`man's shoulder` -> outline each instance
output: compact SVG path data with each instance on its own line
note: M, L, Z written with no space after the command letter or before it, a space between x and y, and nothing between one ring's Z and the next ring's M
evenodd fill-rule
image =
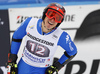
M38 19L39 18L29 17L24 21L31 20L29 21L33 20L32 21L40 20Z

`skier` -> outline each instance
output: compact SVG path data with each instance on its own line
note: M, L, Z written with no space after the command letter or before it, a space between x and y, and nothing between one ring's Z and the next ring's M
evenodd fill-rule
M7 65L9 65L11 66L11 70L10 73L21 74L53 74L54 72L59 73L57 72L72 59L77 53L77 49L74 43L71 39L71 38L68 33L64 31L59 28L59 25L63 22L65 14L65 10L63 6L57 3L50 3L44 10L43 12L42 19L39 19L30 17L25 20L21 25L14 33L12 39L11 48L9 53L8 54L8 61ZM22 40L25 35L25 40L26 38L25 45L22 55L21 59L18 64L18 68L16 63L17 57L17 56ZM63 53L60 59L58 59L54 64L53 61L53 57L56 51L58 46L62 47L65 50L64 55Z

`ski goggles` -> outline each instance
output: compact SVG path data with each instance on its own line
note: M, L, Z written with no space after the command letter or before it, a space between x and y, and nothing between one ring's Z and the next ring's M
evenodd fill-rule
M46 14L46 16L50 19L55 18L55 22L60 23L61 23L61 22L63 18L63 16L58 12L54 10L50 9L49 8Z

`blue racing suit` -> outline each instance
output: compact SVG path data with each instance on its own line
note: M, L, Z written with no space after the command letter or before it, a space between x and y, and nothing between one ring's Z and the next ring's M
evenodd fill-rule
M25 46L25 50L23 54L21 54L28 58L24 59L23 56L22 57L18 64L18 74L45 74L46 69L51 65L51 59L52 61L53 56L52 53L54 54L56 50L54 49L57 49L56 46L60 46L61 47L66 51L69 56L75 55L77 53L77 49L75 45L71 39L67 32L60 30L62 32L58 33L60 32L56 32L57 28L48 33L43 33L41 27L42 21L43 21L42 19L38 19L36 23L35 21L36 25L36 30L37 34L35 38L35 35L34 34L35 34L32 29L34 29L34 21L33 23L31 22L33 18L29 17L31 18L27 18L21 25L14 33L12 38L15 39L23 39L24 36L27 36L29 39L28 38ZM16 54L17 56L21 43L21 42L12 41L11 46L11 52L12 54ZM69 57L65 56L65 54L62 54L61 58L58 60L60 64L64 63L68 58ZM43 50L39 49L35 50L35 51L31 49L31 47L34 43L34 47L35 45L39 48L43 48ZM50 40L48 40L46 40L46 38L48 39L49 36L49 38L50 39L51 37L52 39L52 36L50 36L51 34L53 35L53 39L53 40L48 41ZM57 39L56 43L52 42L54 40L56 40ZM55 33L59 34L57 37ZM43 38L41 37L46 36L47 36L47 37ZM32 23L31 24L31 25L28 24ZM45 52L45 53L42 52L46 51ZM33 40L35 41L30 41ZM50 60L50 63L47 62L49 62ZM47 53L48 51L48 55ZM31 30L33 31L30 31ZM32 34L33 33L33 36ZM55 47L52 47L53 46ZM50 47L52 48L49 48ZM55 50L52 50L53 49ZM50 56L52 57L49 57ZM48 57L50 58L47 58ZM41 60L43 61L40 61Z

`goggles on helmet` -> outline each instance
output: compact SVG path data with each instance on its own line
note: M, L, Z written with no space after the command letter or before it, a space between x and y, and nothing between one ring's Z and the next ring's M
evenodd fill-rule
M50 9L49 8L46 14L46 16L50 19L54 18L55 20L55 22L60 23L61 23L61 22L63 18L63 16L58 12L54 10Z

